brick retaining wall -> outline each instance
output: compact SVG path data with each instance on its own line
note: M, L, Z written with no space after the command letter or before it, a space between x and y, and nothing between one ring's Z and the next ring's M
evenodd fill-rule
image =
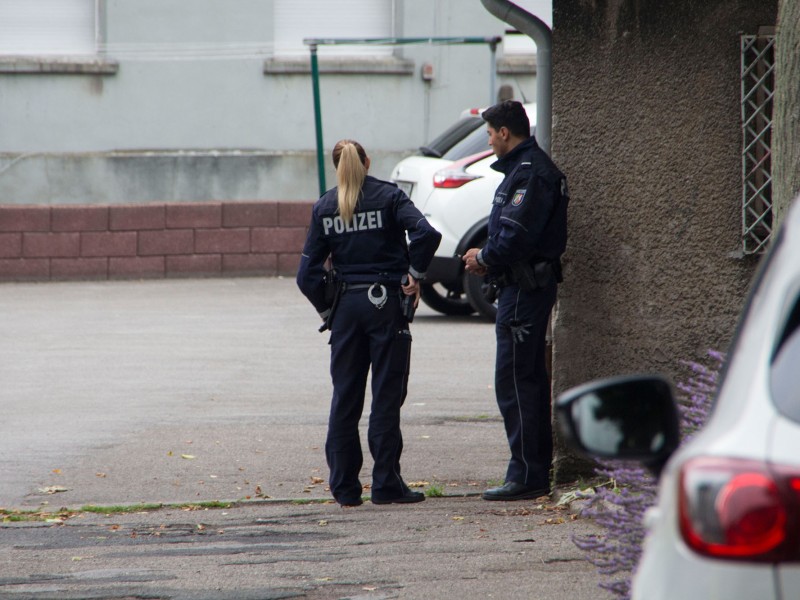
M265 275L292 275L296 272L311 213L312 202L217 202L103 206L0 206L0 281L32 281L88 279L120 279Z

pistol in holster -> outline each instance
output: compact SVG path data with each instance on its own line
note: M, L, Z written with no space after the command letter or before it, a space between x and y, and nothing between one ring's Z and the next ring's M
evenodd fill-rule
M330 311L324 323L320 326L319 331L323 332L331 329L333 319L342 291L342 283L338 279L338 274L334 268L326 271L323 276L324 286L324 299L326 304L330 307Z
M498 281L494 279L490 279L487 284L483 290L483 295L486 301L490 304L494 304L497 298L499 291L499 286Z
M416 295L407 295L401 290L401 297L402 295L401 303L402 313L410 324L413 321L416 309L415 304ZM408 274L404 274L401 280L401 285L405 287L409 282Z
M512 280L524 291L532 291L544 288L553 282L557 282L561 279L560 274L560 269L556 270L552 261L541 261L532 263L528 261L519 261L519 262L511 264L510 268Z

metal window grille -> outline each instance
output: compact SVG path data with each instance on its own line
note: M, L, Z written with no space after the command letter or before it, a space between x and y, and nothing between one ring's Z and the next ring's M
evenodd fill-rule
M772 219L771 148L773 104L775 77L775 36L741 36L741 96L743 139L742 162L743 188L742 221L742 241L744 254L758 254L766 250L772 231Z

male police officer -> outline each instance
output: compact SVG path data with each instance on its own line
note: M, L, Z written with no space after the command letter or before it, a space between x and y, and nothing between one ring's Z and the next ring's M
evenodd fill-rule
M566 247L566 210L568 201L565 177L530 135L529 120L522 105L515 101L505 101L487 109L482 116L487 123L489 143L498 159L491 167L505 175L495 194L488 227L488 240L482 249L470 248L463 257L468 272L486 276L499 288L496 327L497 341L495 383L497 403L503 417L511 453L504 485L486 490L482 497L486 500L518 500L550 494L549 473L552 460L550 385L545 363L546 333L550 313L556 299L557 283L561 278L559 258Z

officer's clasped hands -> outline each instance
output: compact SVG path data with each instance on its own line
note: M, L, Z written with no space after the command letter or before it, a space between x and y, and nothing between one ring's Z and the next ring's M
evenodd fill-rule
M465 268L469 273L477 275L485 275L487 272L487 268L479 264L477 260L477 257L479 250L478 248L471 248L463 255L462 259L465 264Z

